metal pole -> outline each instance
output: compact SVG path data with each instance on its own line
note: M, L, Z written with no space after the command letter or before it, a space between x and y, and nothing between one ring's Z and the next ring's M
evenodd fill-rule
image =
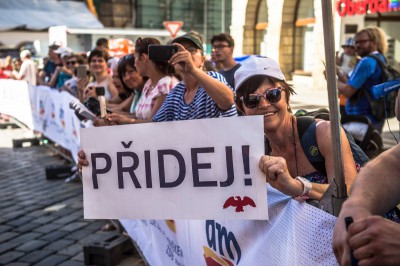
M207 27L208 15L207 11L208 13L208 5L207 0L204 0L204 11L203 9L204 15L204 39L207 43L208 38L207 35Z
M341 129L339 123L340 123L338 103L338 96L336 80L335 56L334 35L333 21L332 8L332 4L331 0L321 0L322 6L324 41L326 65L327 82L329 103L331 132L332 138L333 153L335 172L334 182L331 185L331 190L327 190L321 201L322 208L329 206L326 202L330 199L333 209L330 213L337 216L341 210L341 205L347 197L346 186L344 178L344 171L341 147L341 134L340 136Z
M226 0L222 0L221 7L221 31L223 34L226 30L225 29L225 14L226 4Z

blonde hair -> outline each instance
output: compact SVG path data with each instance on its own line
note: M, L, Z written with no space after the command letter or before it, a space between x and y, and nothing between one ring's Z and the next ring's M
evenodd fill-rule
M356 35L359 35L363 33L367 33L372 42L373 41L374 41L377 47L378 52L385 55L388 49L387 35L386 34L381 28L373 26L374 27L368 27L356 33Z

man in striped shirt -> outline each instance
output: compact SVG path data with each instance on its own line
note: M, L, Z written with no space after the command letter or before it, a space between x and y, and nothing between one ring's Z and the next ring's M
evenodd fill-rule
M234 103L234 90L228 86L226 80L221 74L214 72L204 73L203 68L204 64L203 47L200 41L196 36L190 34L186 34L173 40L173 43L179 47L179 52L172 56L169 63L173 65L177 73L182 76L182 81L169 93L160 109L153 118L153 122L196 119L237 116L237 112Z

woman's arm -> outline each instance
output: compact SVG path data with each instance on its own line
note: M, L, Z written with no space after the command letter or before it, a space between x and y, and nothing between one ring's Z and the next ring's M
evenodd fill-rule
M200 69L193 70L193 75L211 98L215 101L218 107L222 110L227 110L231 108L234 102L234 94L232 90L224 83L212 77Z

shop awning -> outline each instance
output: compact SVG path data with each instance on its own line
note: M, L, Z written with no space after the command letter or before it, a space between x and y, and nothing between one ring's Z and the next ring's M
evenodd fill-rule
M90 12L84 2L48 0L2 0L0 3L0 31L7 31L15 29L21 29L37 31L47 30L51 26L65 26L75 28L102 28L104 27L100 21Z

